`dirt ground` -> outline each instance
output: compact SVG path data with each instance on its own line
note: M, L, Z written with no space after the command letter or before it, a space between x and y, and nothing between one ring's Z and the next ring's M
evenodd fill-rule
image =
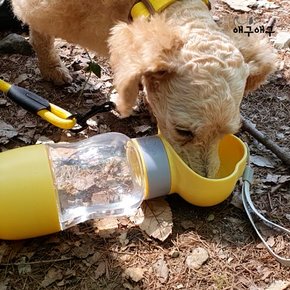
M242 187L238 184L233 195L220 205L208 208L201 208L190 205L175 194L164 198L171 208L173 225L172 234L163 242L153 238L125 218L118 219L117 225L112 231L99 231L93 221L86 222L62 232L38 238L18 241L0 241L0 290L25 289L162 289L290 289L290 269L280 264L269 254L255 233L237 197ZM35 56L11 55L0 55L0 78L27 88L71 112L85 113L93 105L108 100L112 89L112 75L106 60L89 53L102 68L102 78L91 76L86 85L87 74L84 70L89 59L86 52L82 48L59 41L58 45L62 59L70 69L74 80L73 84L63 87L57 87L41 79ZM137 115L122 120L112 113L102 113L92 119L89 129L76 135L56 128L37 117L27 112L0 94L0 120L14 127L17 133L13 138L1 139L0 151L36 143L47 138L56 142L63 141L70 142L108 131L122 132L130 137L152 135L156 133L156 126L145 108L141 108ZM290 149L290 49L280 49L276 51L279 59L278 69L266 84L243 100L241 109L243 116L252 121L258 128L285 150ZM252 155L261 162L254 162L255 180L253 188L253 199L258 209L266 216L279 223L289 227L290 213L290 170L273 154L242 129L238 136L249 144ZM271 17L276 17L275 34L270 37L272 43L279 31L290 31L290 5L288 1L271 0L280 7L275 9L259 8L253 9L246 14L234 11L219 0L216 5L215 15L221 20L224 15L254 16L254 21L266 25ZM205 249L209 256L203 265L196 270L188 266L188 257L198 248ZM285 237L272 247L281 247L277 251L290 256L290 247ZM1 31L0 38L6 36L10 31ZM261 156L267 158L267 165L265 160L261 160Z

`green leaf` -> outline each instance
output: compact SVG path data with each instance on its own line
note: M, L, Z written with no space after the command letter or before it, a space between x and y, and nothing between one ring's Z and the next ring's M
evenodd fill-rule
M101 67L95 62L92 61L88 63L88 67L86 68L85 69L86 72L93 72L96 76L100 78L101 76Z

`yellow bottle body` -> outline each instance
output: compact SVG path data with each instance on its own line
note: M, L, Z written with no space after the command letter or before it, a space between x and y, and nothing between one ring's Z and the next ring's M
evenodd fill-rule
M58 214L58 207L57 192L54 183L47 151L45 145L34 145L15 149L0 153L0 239L12 240L30 238L53 233L61 230Z

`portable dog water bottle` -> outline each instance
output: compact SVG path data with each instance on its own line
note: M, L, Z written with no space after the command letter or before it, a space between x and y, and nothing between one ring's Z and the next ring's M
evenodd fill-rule
M230 195L238 178L242 175L246 160L246 147L237 137L230 135L226 136L220 143L221 168L217 179L209 179L201 177L190 169L178 156L167 142L160 136L147 137L132 139L120 133L107 133L94 136L86 140L69 144L47 144L35 145L14 149L0 154L0 239L21 239L35 237L60 231L90 219L108 216L129 215L135 212L143 200L176 192L190 203L201 206L210 206L223 201Z
M141 168L141 172L134 173L140 176L145 186L146 197L151 198L166 194L177 193L188 202L194 205L201 206L212 206L222 202L230 195L234 188L237 181L242 175L246 165L247 153L247 149L245 144L240 139L233 135L228 135L223 138L220 143L219 148L220 166L219 171L215 179L205 178L196 173L187 166L163 137L157 135L155 136L132 139L129 144L131 148L128 155L131 162L141 164L138 166L132 166L132 168Z

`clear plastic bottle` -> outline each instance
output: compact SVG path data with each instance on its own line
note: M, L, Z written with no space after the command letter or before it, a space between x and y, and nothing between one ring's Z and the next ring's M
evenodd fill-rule
M59 217L62 230L84 221L95 218L100 218L106 216L130 215L134 213L141 203L144 196L144 186L142 183L143 179L137 178L133 173L127 158L127 145L130 138L120 133L108 133L95 136L83 141L69 144L51 144L47 145L53 173L55 186L57 188L59 203Z

